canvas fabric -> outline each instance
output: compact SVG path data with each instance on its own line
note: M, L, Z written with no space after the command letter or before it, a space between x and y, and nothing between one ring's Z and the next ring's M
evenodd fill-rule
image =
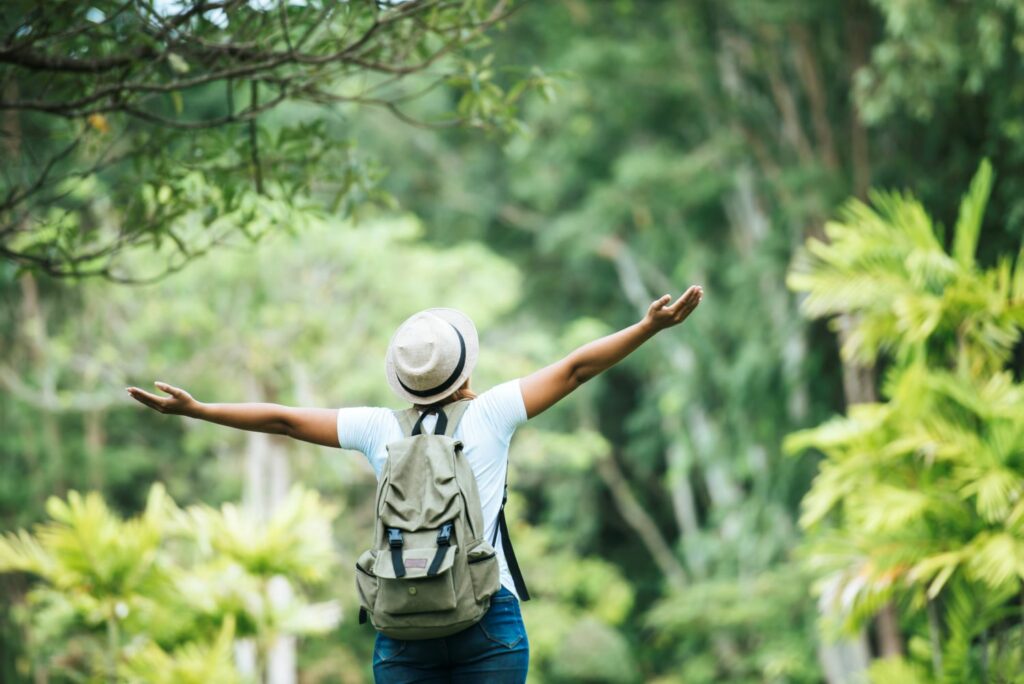
M487 612L491 598L499 589L499 566L492 543L483 536L485 529L476 481L461 445L452 435L469 402L461 401L446 405L437 416L437 434L413 434L414 429L421 428L422 417L415 408L394 413L407 437L387 445L388 456L377 486L375 544L358 558L356 578L362 612L379 632L396 639L420 639L446 637L477 623Z

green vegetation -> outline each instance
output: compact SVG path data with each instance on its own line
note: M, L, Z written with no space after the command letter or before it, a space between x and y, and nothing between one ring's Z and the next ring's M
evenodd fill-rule
M335 603L310 604L300 591L274 591L273 578L288 577L307 584L322 582L336 561L329 539L330 524L337 512L322 503L316 494L295 489L263 527L255 525L229 503L217 511L201 505L181 511L157 484L150 492L146 508L139 517L124 522L114 515L95 492L83 497L73 490L65 501L54 498L46 502L50 521L28 534L23 531L0 540L0 572L26 572L43 580L27 594L25 607L32 669L43 677L151 682L240 682L232 658L232 639L251 639L257 652L257 663L265 663L268 651L281 635L323 634L335 627L340 615Z
M525 605L533 682L858 682L1021 682L1024 560L1024 256L1024 4L1016 0L841 0L548 1L418 0L404 3L310 2L12 2L0 7L0 531L0 682L264 681L275 645L295 643L301 682L369 682L373 631L358 625L352 565L371 528L374 478L361 456L154 414L131 403L121 388L164 379L207 401L263 400L310 406L396 405L384 383L383 356L390 333L409 312L430 306L456 306L475 318L483 341L476 390L527 373L589 339L634 321L654 296L702 283L706 300L693 317L519 431L512 448L512 532L536 600Z
M863 627L886 601L897 599L909 643L908 657L916 666L913 681L976 682L1011 681L1022 660L1020 587L1024 576L1024 477L1024 387L1006 366L1024 325L1024 251L986 270L977 265L975 254L992 180L992 167L984 163L963 200L948 253L931 218L913 197L891 193L873 193L873 207L854 201L841 214L842 222L825 225L828 242L810 241L806 261L790 278L791 287L809 293L803 307L812 316L844 314L855 318L843 354L871 363L884 351L893 359L884 379L884 402L852 406L844 417L789 437L789 449L818 448L828 456L803 503L802 525L813 530L810 563L825 575L820 582L822 601L831 604L848 628ZM894 662L876 667L876 680L885 680Z

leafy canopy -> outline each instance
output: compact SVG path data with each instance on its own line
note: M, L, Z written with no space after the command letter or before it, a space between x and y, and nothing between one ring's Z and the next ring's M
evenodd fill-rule
M254 239L266 231L292 227L264 198L275 198L305 206L347 211L375 196L376 166L356 152L346 118L357 107L379 107L400 121L417 125L510 126L523 91L544 81L540 75L507 84L483 51L486 31L510 13L512 0L418 0L386 2L228 0L224 2L6 2L0 12L0 109L6 172L0 180L0 257L55 275L99 274L116 280L137 279L117 257L132 247L164 249L168 268L176 269L197 255L237 237ZM410 101L446 83L461 94L456 110L437 112L423 120L407 112Z

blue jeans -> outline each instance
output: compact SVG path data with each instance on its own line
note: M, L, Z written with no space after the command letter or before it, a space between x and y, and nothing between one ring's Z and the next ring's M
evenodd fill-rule
M377 684L523 684L526 679L529 656L529 646L517 599L509 590L503 587L491 599L491 606L482 620L469 628L448 637L419 640L406 640L394 639L378 633L373 654L374 677Z

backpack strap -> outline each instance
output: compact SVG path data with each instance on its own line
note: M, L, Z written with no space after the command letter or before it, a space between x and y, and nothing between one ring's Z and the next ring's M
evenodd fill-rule
M393 413L398 421L403 435L407 436L411 435L414 427L419 418L419 411L414 408L394 411Z
M452 437L471 400L460 400L441 407L430 408L421 413L416 407L393 412L402 430L403 435L410 436L421 434L422 422L425 417L432 413L436 414L438 421L435 427L435 434L441 434Z
M492 548L495 544L500 531L502 542L502 549L519 598L522 603L531 599L511 541L504 511L508 496L508 486L507 481L508 473L506 464L506 479L502 502L494 535L491 541Z
M447 418L447 422L443 434L452 438L458 425L470 404L470 400L460 400L451 403L442 408Z

